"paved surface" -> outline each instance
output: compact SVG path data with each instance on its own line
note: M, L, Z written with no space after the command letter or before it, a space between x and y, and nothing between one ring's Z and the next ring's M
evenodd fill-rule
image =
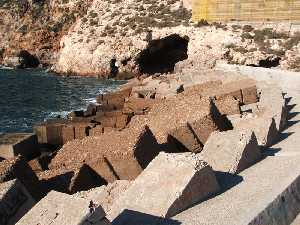
M239 68L243 73L260 80L269 80L272 76L272 81L276 81L282 86L283 91L287 93L286 98L292 97L288 103L290 106L290 119L288 123L289 127L281 134L281 141L265 151L266 158L235 177L222 177L228 182L227 191L219 195L193 207L179 214L173 218L181 224L191 225L212 224L216 225L263 224L283 224L281 225L290 224L300 211L300 199L293 196L299 197L300 188L300 93L300 74L292 73L286 73L278 71L272 71L260 68L243 68ZM300 217L296 219L300 222ZM294 224L300 223L295 221Z

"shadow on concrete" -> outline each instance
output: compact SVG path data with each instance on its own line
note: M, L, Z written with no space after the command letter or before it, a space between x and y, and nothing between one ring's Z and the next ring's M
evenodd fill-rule
M112 221L112 225L179 225L182 223L180 222L172 219L168 219L147 214L136 211L125 209L119 216Z
M236 175L225 172L217 171L215 171L215 173L216 177L221 189L219 193L215 194L217 195L221 194L226 191L230 189L243 181L243 177L239 175Z
M262 156L263 156L262 160L269 156L276 156L274 155L283 149L279 148L274 148L270 147L265 149L262 151Z
M288 112L287 119L288 120L289 120L295 117L299 114L300 114L300 112L290 112L289 114Z
M278 144L280 142L288 138L289 137L293 134L295 133L293 132L283 132L281 133L280 133L277 139L272 145ZM286 129L289 127L284 128ZM290 122L289 120L288 122Z
M297 104L292 104L290 105L286 104L286 108L289 113Z

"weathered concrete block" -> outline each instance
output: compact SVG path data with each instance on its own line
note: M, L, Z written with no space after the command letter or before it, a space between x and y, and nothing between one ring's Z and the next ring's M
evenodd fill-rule
M37 158L30 160L28 163L28 164L34 172L39 172L43 170L38 158Z
M171 217L206 198L219 190L219 186L215 176L210 166L199 158L199 156L192 153L165 153L161 152L133 182L127 190L115 203L111 211L111 217L114 218L125 209L132 210L152 215L163 217ZM127 224L131 224L129 220ZM164 175L162 177L162 171Z
M199 94L201 95L204 91L213 90L214 90L218 88L222 85L222 81L221 80L217 80L215 81L210 81L194 85L190 86L184 86L184 90L183 94L188 95Z
M202 98L198 95L191 95L189 96L181 95L174 98L165 100L160 103L155 105L148 115L137 117L132 119L129 125L131 127L138 127L147 124L160 144L166 144L170 143L169 140L175 139L183 146L190 146L190 151L200 151L212 131L219 130L226 130L231 128L226 118L221 116L214 105L214 103L208 98Z
M17 180L12 180L7 182L3 183L0 184L0 220L1 224L5 225L8 224L14 224L20 219L34 206L35 202L35 201L23 185L22 183Z
M268 87L262 88L260 95L260 100L258 104L259 110L259 111L261 111L256 114L266 117L274 118L276 124L276 128L280 131L282 131L286 125L287 117L287 110L285 105L285 101L283 97L282 90L277 86L271 86L273 87Z
M131 97L125 102L124 106L123 113L127 114L131 114L140 115L144 114L150 111L154 104L158 102L159 101L154 99L150 99L138 98Z
M223 84L217 88L211 88L204 91L203 90L203 95L214 97L217 99L223 98L227 96L232 96L242 104L248 104L257 102L258 98L257 99L257 94L256 81L252 79L241 79L243 80L239 80L226 83Z
M37 140L37 136L33 134L27 133L8 133L0 135L0 157L3 158L7 159L8 158L12 158L16 156L21 155L29 159L33 156L39 153Z
M249 167L258 161L261 157L261 152L258 146L257 140L255 136L253 131L249 130L233 130L229 131L221 132L216 132L211 135L200 154L203 159L216 171L226 172L236 174Z
M6 160L1 161L0 164L0 183L9 181L14 179L18 179L26 188L30 194L34 199L39 200L44 193L44 191L41 187L40 185L37 177L29 165L23 160L18 157L17 158Z
M84 162L87 164L94 163L105 160L119 179L134 179L148 164L158 153L160 149L155 138L149 128L144 126L145 127L130 128L119 131L104 132L104 134L100 136L87 137L82 140L76 140L69 142L62 147L52 161L49 168L51 169L64 167L65 169L71 168Z
M89 207L90 203L90 200L86 200L82 198L77 198L73 196L53 191L52 191L33 207L17 224L18 225L44 224L63 225L86 225L90 224L105 225L110 224L105 217L105 213L100 205L97 207L94 212L90 213Z
M121 197L125 191L129 188L132 182L133 181L123 180L117 180L115 181L105 186L105 185L91 189L87 191L78 192L72 195L83 198L88 200L93 199L94 203L98 204L102 206L106 214L110 217L110 211L112 207L117 200L117 199Z
M74 125L73 123L75 135L75 139L82 139L88 136L89 135L89 131L93 125L89 123L75 123Z
M103 134L104 133L103 128L101 125L99 125L93 128L89 131L89 136L98 136Z
M178 150L179 151L184 151L199 152L201 151L203 146L191 128L192 127L188 124L186 124L186 125L178 127L177 127L169 132L168 142L174 144ZM175 151L175 149L172 150Z
M42 172L38 173L38 176L42 185L44 189L48 191L53 190L66 193L74 193L80 191L88 190L88 189L103 185L107 183L100 175L89 166L85 164L81 164L77 170L77 168L71 169L63 169L65 168L47 170Z
M34 126L34 131L36 134L38 139L38 143L42 144L61 145L63 144L62 133L62 128L66 123L67 125L68 121L64 119L52 119L54 120L49 120L45 122L38 124Z
M214 102L219 112L223 115L227 115L240 114L241 110L240 109L240 105L238 100L234 99L234 97L232 96L226 96L218 99Z
M125 128L128 123L130 119L128 115L119 115L121 116L117 116L116 119L116 128Z
M263 117L256 117L252 118L243 118L231 120L231 121L233 125L234 129L242 129L249 130L253 131L257 139L258 144L263 147L268 147L275 143L278 139L279 132L277 130L275 121L273 118Z
M62 128L62 136L63 144L68 143L66 142L71 141L75 139L75 130L73 125L69 124L68 125L64 125Z

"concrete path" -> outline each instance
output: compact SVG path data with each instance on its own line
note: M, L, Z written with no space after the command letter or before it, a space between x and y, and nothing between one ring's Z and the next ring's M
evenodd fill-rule
M238 175L234 177L223 174L217 175L226 182L223 187L226 191L179 214L172 219L178 221L178 224L195 225L209 224L218 225L229 225L264 224L269 225L274 224L286 225L291 223L300 211L300 73L287 73L280 71L261 68L245 67L241 67L238 71L253 78L260 80L267 80L276 81L282 88L286 95L287 102L290 110L288 126L281 136L281 140L276 144L264 152L266 158ZM237 71L236 67L232 68L226 67L226 71Z

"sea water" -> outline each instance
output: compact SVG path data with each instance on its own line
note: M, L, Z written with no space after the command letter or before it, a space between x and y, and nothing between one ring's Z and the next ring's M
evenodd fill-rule
M70 111L75 110L84 109L89 103L94 102L97 94L110 92L118 88L120 84L124 83L123 81L101 80L96 78L80 77L65 77L56 75L40 70L22 70L0 69L0 133L9 132L31 132L33 124L44 121L49 118L61 117L65 117Z

